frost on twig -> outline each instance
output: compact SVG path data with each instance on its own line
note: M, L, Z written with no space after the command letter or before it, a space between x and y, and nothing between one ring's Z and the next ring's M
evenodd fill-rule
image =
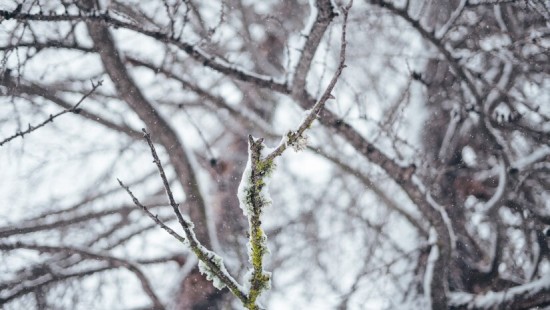
M261 226L261 215L265 208L272 204L267 188L267 182L274 169L273 159L262 158L262 150L266 147L263 143L263 139L254 140L253 136L249 136L249 158L239 186L238 195L240 205L248 219L249 225L249 233L248 252L249 258L252 268L248 273L246 278L248 291L248 302L245 306L250 309L257 309L256 300L264 291L270 288L271 274L263 269L263 262L265 255L269 253L267 246L267 237Z
M214 270L207 264L204 261L200 260L198 264L199 269L202 274L206 276L207 280L212 281L214 287L218 289L222 289L227 286L222 279L216 274L216 270ZM216 254L204 248L203 251L211 262L215 266L224 273L228 275L228 273L223 262L223 258Z
M295 152L299 152L304 150L307 148L308 144L308 136L304 133L301 134L289 131L286 135L284 139L287 146L291 146L293 148Z

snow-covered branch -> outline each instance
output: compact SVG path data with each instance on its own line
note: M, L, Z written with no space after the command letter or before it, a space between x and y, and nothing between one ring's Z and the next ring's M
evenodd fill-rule
M445 24L439 29L435 32L435 38L439 40L442 39L452 26L454 25L455 21L459 18L463 11L467 2L469 2L466 0L461 0L458 6L453 12Z
M267 183L268 179L273 172L275 166L272 159L262 158L262 151L266 147L263 143L263 139L254 140L253 136L249 136L249 157L238 190L238 198L243 212L248 219L249 229L248 233L249 237L248 250L249 261L252 265L252 269L247 274L245 278L248 297L248 301L245 306L249 309L258 309L257 300L261 293L270 288L271 278L271 273L264 270L263 263L265 256L269 251L267 244L267 237L261 226L261 216L265 209L272 203L268 192Z
M498 164L498 183L497 190L488 202L484 205L483 209L486 214L493 214L494 210L498 209L500 203L504 197L505 190L507 182L507 169L505 163L505 161L501 159Z
M547 305L550 301L550 277L547 276L538 280L502 291L496 292L491 291L484 294L477 295L461 292L450 293L449 304L450 309L466 309L470 310L497 309L526 309L535 308L542 305Z

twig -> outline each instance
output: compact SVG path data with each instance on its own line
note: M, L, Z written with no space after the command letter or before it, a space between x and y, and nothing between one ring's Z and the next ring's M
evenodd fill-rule
M128 194L129 194L133 201L135 205L139 206L146 214L162 228L179 241L183 243L186 243L186 239L182 236L177 233L161 221L160 220L157 215L152 214L148 209L147 207L143 205L131 191L128 186L125 185L121 180L117 178L117 180L122 188L124 188Z
M164 187L170 203L177 217L180 224L184 230L189 228L189 224L183 217L179 209L179 205L176 203L167 178L153 143L151 139L150 135L144 128L142 129L145 138L150 148L151 152L154 162L157 166L158 170L163 182Z
M306 130L309 129L319 113L324 107L328 99L334 99L334 97L331 93L345 67L347 41L346 40L347 23L349 10L353 4L353 0L345 7L342 10L344 19L342 27L341 44L338 67L332 78L320 99L312 108L309 113L295 132L291 132L286 135L283 140L276 149L266 156L265 161L270 161L279 156L290 146L297 142L298 140L303 139L303 135Z
M52 221L53 220L45 220L39 218L35 218L23 221L18 227L10 226L6 226L0 227L0 239L18 235L33 233L57 228L57 229L71 225L78 225L76 224L85 225L83 223L91 220L98 219L115 214L121 214L128 213L136 208L133 206L124 206L116 208L110 208L95 212L90 212L82 215L60 216L61 219ZM158 208L158 205L154 206Z
M63 99L52 91L53 87L49 85L40 85L28 82L24 83L22 79L20 79L19 84L15 87L7 87L8 91L7 94L8 94L20 97L24 94L41 97L65 109L70 109L72 108L71 104ZM125 125L121 125L110 121L104 117L89 111L83 108L79 108L79 115L85 119L95 122L105 127L125 134L133 139L141 139L142 135L140 131L135 130ZM0 85L6 86L10 85L4 82L0 79Z
M147 278L137 265L129 261L115 257L97 253L91 252L87 250L72 247L58 246L50 246L24 243L20 242L9 244L0 244L0 250L8 250L27 249L34 250L45 253L60 253L58 252L73 254L77 254L83 257L91 259L105 261L114 266L121 266L127 269L131 272L134 273L141 283L142 287L153 303L153 309L165 309L165 308L153 289Z
M425 237L428 237L428 232L422 224L423 223L408 211L397 204L392 197L387 194L378 183L373 181L368 175L353 167L339 158L327 153L321 149L315 149L312 147L308 147L318 155L326 159L347 173L351 176L356 178L364 184L371 191L390 209L396 212L407 220L410 224L416 228L419 234Z
M208 91L178 76L172 71L164 67L160 68L151 63L150 63L127 56L126 59L130 64L137 66L142 66L149 69L155 73L164 75L167 78L175 80L181 84L186 89L195 92L200 98L205 100L206 107L212 109L217 113L221 110L227 110L232 117L241 123L245 123L258 128L265 134L263 135L275 136L275 135L267 122L261 118L255 116L254 112L250 110L245 106L240 106L238 109L228 104L224 98L212 94Z
M295 132L290 132L284 137L278 147L264 158L260 158L263 147L263 139L254 140L253 136L249 136L249 160L239 187L239 199L244 211L248 218L249 226L249 258L252 264L252 268L249 280L250 284L250 289L248 293L248 303L244 305L249 309L257 309L256 300L264 290L269 289L271 274L263 270L263 258L268 251L266 243L267 238L261 226L261 215L266 206L272 202L264 191L266 185L265 180L272 173L274 166L273 160L284 152L287 148L304 139L303 134L312 124L328 99L334 98L331 93L345 66L346 35L347 17L353 2L352 0L348 5L342 9L344 17L342 32L342 38L339 65L332 79L321 97Z
M24 21L42 21L40 22L57 21L90 22L106 24L116 28L124 28L150 37L155 39L175 46L182 50L197 61L208 67L219 72L246 82L250 82L258 86L286 93L287 89L286 84L281 81L277 81L272 77L252 72L237 66L221 58L209 54L201 48L186 42L183 42L168 33L161 31L145 29L141 24L136 24L123 21L113 17L106 13L94 12L82 12L78 15L63 14L65 15L53 14L49 15L24 13L17 11L10 12L5 10L0 10L0 17Z
M466 0L461 0L461 1L458 6L452 13L445 24L437 31L435 33L435 38L439 40L443 38L454 24L457 19L459 18L463 11L465 6L468 1Z
M261 153L263 146L263 139L259 139L255 141L253 137L249 135L249 164L250 166L249 175L246 169L243 175L243 182L246 177L249 186L245 186L242 191L239 187L239 198L245 200L240 202L246 209L249 225L249 259L252 264L252 272L249 279L250 287L248 294L249 303L245 305L248 309L259 309L256 305L256 301L263 291L269 288L271 277L270 273L264 271L263 266L263 260L268 250L266 242L267 238L261 226L261 214L265 208L270 202L263 191L266 184L264 180L273 170L273 161L262 161L261 157Z
M194 224L188 220L184 219L175 200L164 170L149 133L144 129L142 129L144 136L147 141L150 148L152 156L157 167L171 205L185 234L185 238L177 234L159 221L157 217L151 214L139 201L123 183L119 179L119 184L129 193L135 204L141 208L156 222L164 229L173 236L180 241L184 240L195 254L199 260L207 269L209 273L209 277L213 276L222 283L238 298L245 304L248 302L248 297L234 278L230 275L222 261L216 254L210 251L200 243L193 230Z
M75 272L67 273L61 273L57 272L53 273L46 279L42 279L37 283L30 283L26 281L22 283L17 283L21 288L8 295L4 295L3 297L0 297L0 304L4 305L13 300L19 297L41 289L41 288L66 280L73 278L82 278L91 275L115 269L122 267L123 266L103 266L95 268L90 268L83 270Z
M447 48L442 40L438 39L433 31L430 31L421 25L420 21L414 18L405 10L399 8L391 2L389 2L382 0L370 0L371 4L377 5L399 16L406 21L423 36L422 37L431 42L442 55L451 67L457 77L463 81L474 98L477 106L480 106L483 100L476 87L474 82L467 73L467 71L460 65L458 60L452 55L451 51Z
M202 141L205 146L206 150L210 157L210 158L214 159L216 157L215 156L209 142L207 140L202 130L198 124L194 122L193 118L189 112L188 113L187 109L183 108L182 110L189 122L193 127L196 131L199 136L200 140Z
M94 84L92 81L92 89L87 93L78 101L76 105L71 108L66 109L56 114L51 114L46 120L41 123L37 125L33 126L29 124L28 129L24 131L20 131L9 137L5 139L0 142L0 146L5 144L18 137L22 138L26 135L44 126L48 123L51 122L58 117L64 114L71 112L78 114L80 112L79 105L90 95L100 86L102 85L103 81L101 80Z

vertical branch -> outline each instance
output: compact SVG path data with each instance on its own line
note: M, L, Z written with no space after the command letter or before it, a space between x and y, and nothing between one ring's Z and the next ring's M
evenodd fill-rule
M345 66L346 36L346 31L348 14L353 2L351 0L347 7L342 9L344 16L341 47L338 67L325 91L319 100L311 109L306 117L295 132L290 132L283 137L282 141L277 148L262 158L263 139L254 140L253 136L249 136L249 158L239 188L239 198L243 211L248 218L249 224L249 258L252 265L252 269L247 277L250 285L247 308L252 309L258 309L256 301L263 291L269 289L271 274L263 269L263 259L268 252L267 243L267 237L261 227L261 215L264 209L272 203L267 191L266 180L272 173L274 168L274 159L281 155L290 145L297 150L305 149L307 140L304 135L328 100L334 98L331 93Z
M262 138L255 141L253 137L249 135L249 158L239 188L239 200L244 213L248 217L249 227L249 244L248 242L249 259L252 265L252 269L247 276L250 287L248 294L248 304L245 305L249 309L258 309L256 301L263 291L268 290L270 286L271 274L263 270L263 261L264 257L268 252L267 243L267 237L261 227L261 215L264 209L272 203L267 193L266 183L265 179L270 176L273 171L274 165L272 160L261 160L261 152L264 146Z
M346 42L347 23L349 11L354 1L350 1L348 5L342 9L344 19L342 27L341 42L339 58L339 64L332 78L321 97L313 106L310 110L308 114L299 126L299 128L294 132L289 132L283 139L279 146L266 157L266 160L272 160L282 154L289 146L293 146L297 150L305 148L305 145L300 145L306 142L307 139L304 135L305 131L310 128L313 122L324 107L326 103L329 99L334 99L334 97L331 93L337 82L345 67L347 40Z
M183 217L179 209L179 205L176 203L167 178L155 148L150 135L144 128L142 130L144 134L144 138L145 138L150 148L152 157L153 157L153 161L156 165L158 169L160 175L170 203L178 219L178 221L184 230L189 228L189 224Z
M301 53L298 62L294 68L291 82L292 93L297 94L305 90L307 76L313 59L326 30L335 16L334 8L331 1L323 0L317 1L310 1L310 19L303 34L306 38L301 49Z

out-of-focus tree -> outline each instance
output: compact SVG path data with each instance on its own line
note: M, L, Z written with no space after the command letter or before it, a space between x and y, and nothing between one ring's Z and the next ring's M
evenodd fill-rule
M346 38L342 41L346 1L208 1L55 0L49 1L10 1L0 4L0 205L0 248L1 254L0 303L4 309L28 308L213 309L263 306L267 308L524 309L550 305L550 257L547 228L550 223L550 6L547 1L419 0L404 1L356 0L348 14ZM243 190L248 184L262 193L269 186L272 202L259 221L243 215ZM288 151L277 160L270 185L264 184L263 171L273 169L272 158L288 146L303 152ZM263 268L272 272L269 291L262 287ZM258 242L266 232L269 255ZM259 273L253 256L262 251ZM268 145L281 149L260 148L257 137ZM145 141L142 128L148 130L151 146ZM171 228L183 244L166 233ZM269 198L252 195L260 204ZM346 68L341 72L344 46ZM159 153L152 165L151 150ZM159 177L159 161L166 178ZM203 247L193 246L193 235Z

